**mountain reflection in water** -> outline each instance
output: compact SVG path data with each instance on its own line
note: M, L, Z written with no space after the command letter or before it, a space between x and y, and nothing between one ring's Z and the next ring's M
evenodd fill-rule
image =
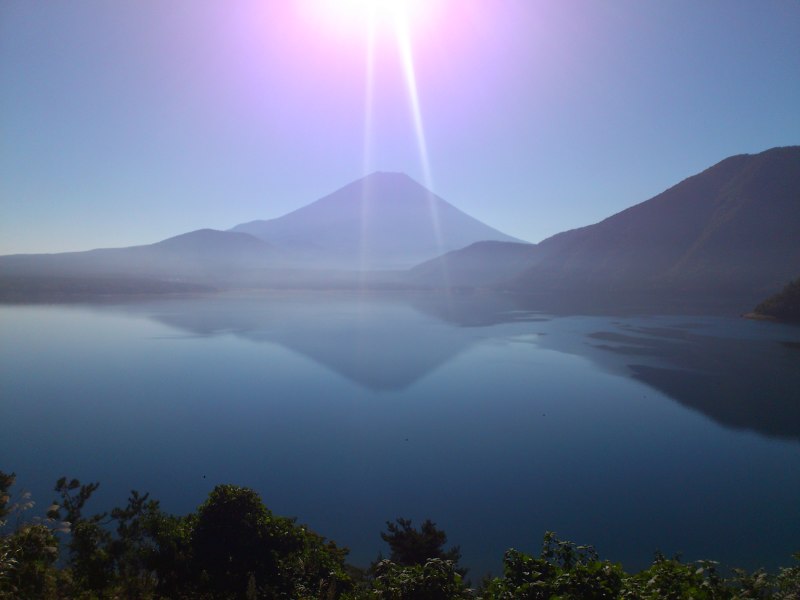
M211 296L175 306L168 301L145 306L153 319L190 334L208 336L229 332L252 341L279 344L371 390L403 390L428 375L477 342L497 335L496 326L508 335L517 335L513 324L539 324L529 341L542 347L587 358L601 368L620 375L633 377L691 409L699 412L727 427L752 430L764 435L800 440L800 327L752 322L730 317L628 315L617 318L574 315L578 307L499 294L359 294L335 292ZM614 325L614 330L584 331L594 320L601 326ZM577 329L567 324L576 320L588 322ZM555 314L560 308L571 316Z

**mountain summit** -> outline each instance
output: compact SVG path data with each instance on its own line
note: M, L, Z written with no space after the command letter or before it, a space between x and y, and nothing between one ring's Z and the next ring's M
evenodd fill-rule
M663 289L713 293L746 291L760 293L778 290L800 272L800 146L772 148L759 154L732 156L685 180L653 198L590 226L558 234L538 244L537 261L517 278L517 285L525 289L618 290Z
M312 265L316 268L378 269L405 268L478 241L519 241L473 218L437 196L403 173L375 172L340 189L304 207L275 219L253 221L235 226L230 231L249 234L284 250L296 265Z

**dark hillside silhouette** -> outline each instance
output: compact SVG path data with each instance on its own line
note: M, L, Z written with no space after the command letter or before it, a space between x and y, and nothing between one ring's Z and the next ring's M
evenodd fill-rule
M782 291L770 297L758 304L754 310L755 314L765 317L770 317L779 320L793 322L800 322L800 277L786 285Z
M699 292L734 293L745 291L775 291L797 273L800 256L800 146L771 149L760 154L734 156L684 181L653 198L610 217L599 223L553 236L538 245L538 261L515 279L511 287L522 290L602 290L623 291L653 289L695 293Z

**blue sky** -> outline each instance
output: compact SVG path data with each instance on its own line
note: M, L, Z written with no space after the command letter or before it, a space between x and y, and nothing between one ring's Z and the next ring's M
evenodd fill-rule
M0 6L0 254L62 251L149 243L201 227L224 229L252 219L277 217L314 200L373 170L404 171L464 211L514 236L535 242L566 229L590 224L651 196L730 155L800 144L800 1L644 1L429 0L436 10L408 15L406 32L416 96L409 92L409 68L393 28L379 22L369 37L365 21L331 9L330 0L270 0L254 2L124 0L4 1Z

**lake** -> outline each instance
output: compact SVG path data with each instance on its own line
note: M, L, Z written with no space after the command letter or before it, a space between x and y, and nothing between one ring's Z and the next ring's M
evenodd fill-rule
M101 483L90 513L125 504L129 489L149 491L169 513L193 511L217 482L254 487L273 512L294 517L351 550L350 562L365 566L386 548L379 536L387 520L432 518L460 548L474 581L489 570L498 575L504 550L511 547L538 553L544 531L596 547L601 556L635 569L647 566L656 550L693 560L706 558L745 568L787 566L800 543L800 328L727 316L556 314L502 296L320 292L251 293L69 305L7 305L0 307L0 388L3 418L0 433L0 469L18 473L18 485L32 492L42 511L53 498L52 485L62 475Z

